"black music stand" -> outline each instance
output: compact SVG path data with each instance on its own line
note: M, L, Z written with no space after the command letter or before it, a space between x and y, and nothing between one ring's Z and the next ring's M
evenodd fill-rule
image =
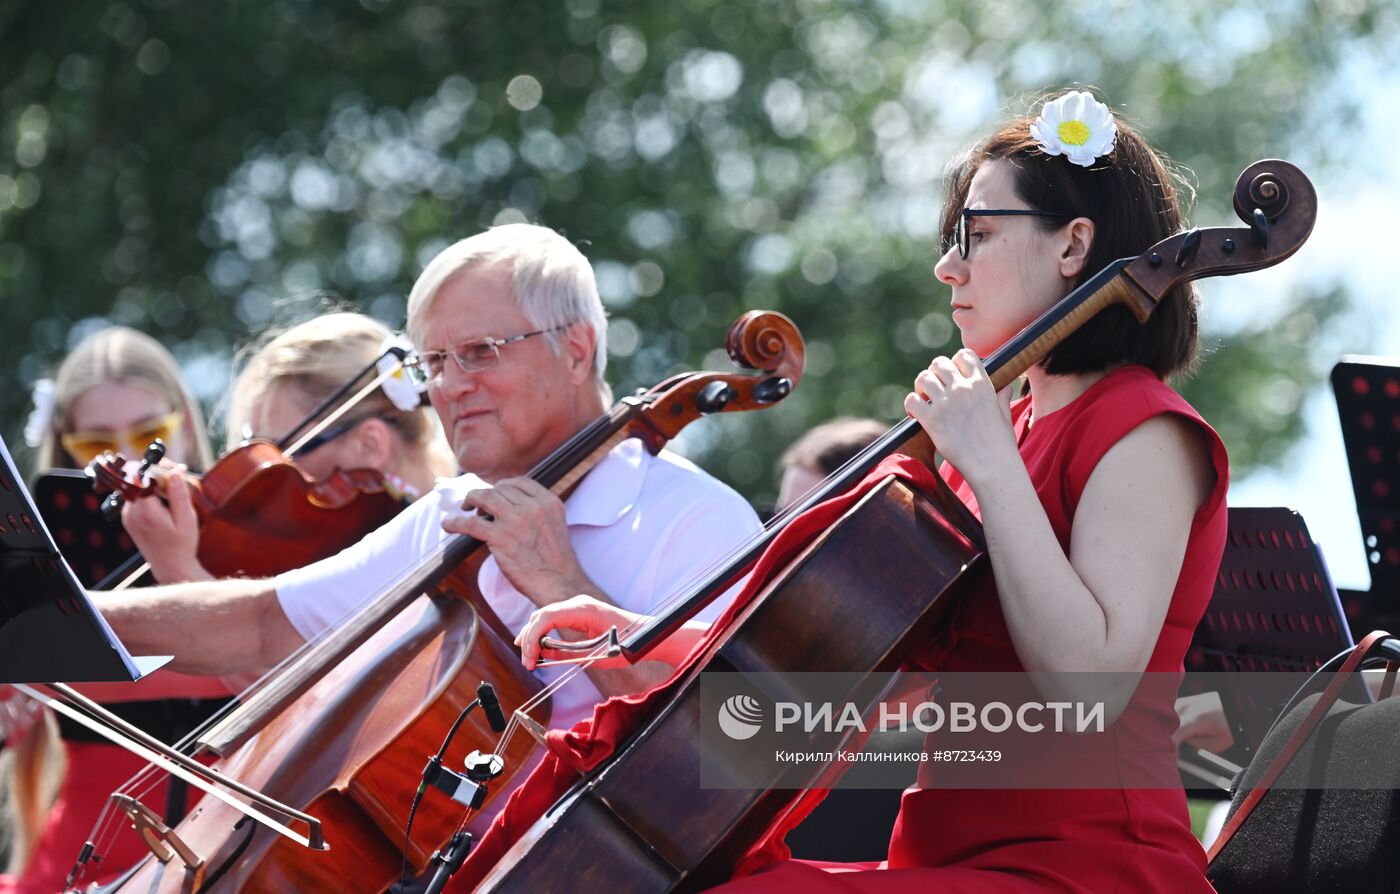
M138 552L119 519L107 519L100 510L101 499L95 491L92 478L80 470L56 469L42 474L32 481L32 495L35 505L59 548L80 582L88 588L106 589L98 585Z
M129 654L96 610L52 538L24 486L7 447L0 438L0 683L123 681L136 680L167 662L169 656L136 658Z
M1195 633L1184 664L1189 674L1182 694L1189 693L1194 673L1212 673L1211 682L1220 684L1222 705L1236 742L1222 758L1245 767L1283 704L1298 688L1298 674L1310 673L1353 643L1351 632L1322 555L1298 512L1284 508L1231 507L1228 511L1228 537L1211 601ZM1282 672L1276 692L1268 688L1266 676L1254 672ZM1230 686L1231 675L1249 672L1248 685Z
M1394 359L1348 356L1334 367L1330 377L1336 400L1360 524L1372 582L1369 592L1344 592L1344 604L1356 630L1400 628L1400 606L1392 595L1400 591L1400 362Z

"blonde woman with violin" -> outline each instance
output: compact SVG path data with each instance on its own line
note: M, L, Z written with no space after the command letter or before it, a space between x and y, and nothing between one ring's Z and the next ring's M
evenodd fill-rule
M87 337L62 361L53 380L36 389L36 411L25 434L38 448L36 471L83 467L107 450L137 457L153 439L163 440L171 458L198 472L210 465L212 454L200 408L183 385L175 358L154 338L125 327L111 327ZM29 709L22 714L33 726L14 726L4 756L4 776L9 785L10 873L0 877L0 892L47 894L59 890L109 792L143 765L136 758L77 726L58 722L49 711ZM228 690L216 677L189 677L162 671L135 684L102 684L82 688L117 713L162 738L177 737L209 712L215 702L190 701L227 698ZM134 838L112 856L118 861L141 856L143 847ZM154 802L164 806L163 794Z
M391 331L381 323L359 313L337 312L316 317L275 335L251 355L231 390L227 423L230 451L251 437L277 441L297 427L318 405L373 364L390 343ZM367 469L384 475L386 486L407 503L432 489L436 478L455 475L455 463L436 419L429 409L417 406L419 394L402 375L393 375L299 447L290 458L311 480L323 480L337 470ZM195 557L200 538L189 487L180 475L167 479L166 500L131 500L123 507L123 523L162 583L213 578ZM371 379L367 373L354 384L363 385Z

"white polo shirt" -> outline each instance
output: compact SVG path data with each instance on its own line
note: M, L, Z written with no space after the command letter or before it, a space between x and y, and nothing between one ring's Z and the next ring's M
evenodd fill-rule
M621 443L581 482L564 506L569 538L584 572L621 608L647 614L762 527L754 511L742 497L683 458L665 451L653 457L635 438ZM275 586L280 605L296 630L309 640L391 585L394 580L451 536L441 529L442 519L459 508L466 491L487 486L473 474L438 481L436 488L378 530L335 556L276 577ZM536 606L509 583L493 557L484 562L477 578L481 593L511 633L518 633ZM550 727L569 728L604 698L585 674L578 674L554 696ZM699 620L714 620L737 592L737 587L696 615ZM564 672L560 667L535 672L546 683Z

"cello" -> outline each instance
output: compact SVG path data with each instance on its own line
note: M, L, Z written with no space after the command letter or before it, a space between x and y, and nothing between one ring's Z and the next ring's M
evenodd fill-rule
M953 605L989 569L979 522L936 475L932 493L914 489L892 476L841 505L842 513L809 542L782 543L783 523L849 490L886 458L899 452L931 466L935 449L915 421L906 419L831 477L759 537L712 581L693 588L672 611L629 633L620 650L635 661L758 560L760 583L748 603L736 607L670 680L642 702L616 706L608 733L619 736L611 751L593 739L580 747L588 759L556 760L552 777L541 772L537 802L566 765L591 767L513 842L506 841L494 867L466 865L479 890L500 894L553 889L562 878L571 890L631 894L700 889L728 880L752 846L783 826L797 798L827 770L816 763L771 771L764 787L752 787L752 778L703 788L700 769L718 717L701 692L702 673L757 674L794 681L793 672L837 672L855 675L893 671L936 633ZM1170 288L1190 280L1262 269L1290 257L1306 241L1316 219L1317 197L1306 176L1288 162L1268 160L1249 166L1236 183L1233 205L1248 227L1199 229L1170 236L1139 256L1114 261L1022 330L984 362L995 389L1004 388L1086 320L1111 304L1123 304L1143 323ZM842 732L816 729L784 743L797 751L833 753L840 747ZM879 694L853 689L848 700L864 714ZM767 693L775 700L803 701L798 681L788 693ZM549 651L597 645L544 642ZM606 707L594 719L609 721ZM499 856L486 850L477 861Z
M487 552L477 540L458 535L332 633L308 646L238 709L198 739L198 749L221 757L215 769L319 818L330 854L294 846L225 806L205 800L176 829L151 832L173 844L162 859L148 859L103 891L383 891L399 877L403 863L422 872L432 852L448 842L461 811L427 798L414 816L411 839L405 829L425 758L437 751L444 733L472 700L477 679L493 681L505 706L514 707L534 695L540 683L521 667L510 636L476 590L476 573ZM730 356L759 374L697 373L673 376L646 393L626 398L571 438L530 472L532 477L564 496L619 442L637 437L654 453L700 415L758 409L782 401L800 379L804 351L796 326L780 314L752 311L735 322L726 341ZM460 762L466 751L487 746L495 739L480 716L468 717L445 760ZM508 773L517 772L532 750L528 742L502 752Z

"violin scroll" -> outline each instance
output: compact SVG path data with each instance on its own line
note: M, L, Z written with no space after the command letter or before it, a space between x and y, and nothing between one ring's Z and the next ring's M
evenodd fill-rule
M93 460L86 471L94 480L94 489L98 494L107 493L99 509L107 521L114 521L119 517L123 503L129 500L142 498L158 491L148 475L164 458L167 446L158 439L147 447L140 466L133 478L126 475L127 462L122 454L104 454Z

